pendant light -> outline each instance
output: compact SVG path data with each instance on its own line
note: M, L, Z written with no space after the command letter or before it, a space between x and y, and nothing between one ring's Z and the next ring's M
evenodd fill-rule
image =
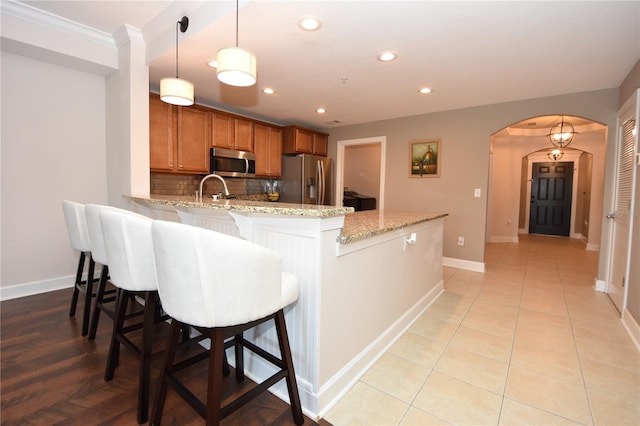
M232 86L245 87L254 85L256 82L256 57L252 52L238 47L238 0L236 0L236 31L235 36L236 42L234 47L220 49L217 53L217 77L219 81Z
M194 86L191 82L178 78L178 28L183 34L187 30L189 22L188 16L183 16L181 20L177 22L176 27L176 74L175 78L163 78L160 82L160 97L162 101L172 104L182 106L189 106L194 104Z
M547 156L550 160L555 161L557 161L562 158L563 154L563 151L558 148L554 148L554 149L548 152L547 151Z
M561 149L566 147L572 142L574 137L578 133L575 132L572 124L568 122L565 122L563 116L560 122L552 126L549 133L546 136L548 141L554 146Z

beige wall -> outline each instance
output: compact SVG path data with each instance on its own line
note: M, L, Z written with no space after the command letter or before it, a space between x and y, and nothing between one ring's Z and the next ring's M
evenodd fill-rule
M489 147L491 135L510 124L535 116L554 114L574 115L597 121L615 129L618 89L608 89L597 91L519 101L394 119L341 127L331 130L329 155L335 158L337 141L382 135L387 137L386 159L385 200L386 209L448 212L449 216L445 224L444 247L444 256L474 262L484 262L485 223L486 219L489 164ZM441 178L408 178L408 141L425 138L442 138ZM607 135L607 166L615 137L610 131ZM457 246L457 235L465 236L465 246ZM474 188L482 188L481 198L473 198ZM605 188L611 178L608 169L605 178ZM517 214L511 222L517 224Z
M543 136L538 137L493 137L492 142L493 164L489 204L489 230L488 241L497 242L517 241L519 224L524 229L521 219L526 218L521 209L526 209L527 205L523 197L522 191L528 189L522 185L523 175L522 158L536 151L548 149L550 145ZM580 194L579 187L571 206L575 216L572 235L578 233L589 237L588 242L596 250L600 243L601 224L603 203L606 137L606 132L601 130L578 134L571 145L572 149L592 154L594 163L591 170L584 169L582 163L576 159L574 173L578 181L585 178L584 174L591 173L591 179L586 210L584 204L586 194ZM585 214L593 218L586 233L581 232L580 224L584 224ZM575 161L564 159L560 161ZM581 188L586 187L586 181ZM547 161L543 154L543 161Z
M363 195L374 197L379 200L380 196L379 192L380 184L380 157L381 153L380 144L364 144L360 145L352 145L345 147L343 187L348 187L350 191L355 191Z
M83 203L107 203L107 178L105 104L105 81L103 77L2 51L1 56L1 119L2 125L1 230L1 243L2 249L0 286L3 290L3 298L8 287L27 285L35 292L70 286L79 255L70 247L62 210L62 200L67 199Z
M619 99L618 106L622 107L627 100L640 88L640 60L638 60L635 65L622 83L619 88Z

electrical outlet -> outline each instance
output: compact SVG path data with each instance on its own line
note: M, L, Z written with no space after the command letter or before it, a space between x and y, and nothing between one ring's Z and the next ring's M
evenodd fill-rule
M478 198L481 197L481 188L475 188L474 191L474 197Z
M464 246L465 242L465 240L463 236L458 236L458 239L457 244L460 246Z

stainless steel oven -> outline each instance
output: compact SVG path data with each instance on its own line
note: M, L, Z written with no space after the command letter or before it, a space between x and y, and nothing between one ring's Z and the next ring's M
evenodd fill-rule
M221 176L255 178L255 154L251 152L239 151L228 149L215 147L210 149L210 172Z

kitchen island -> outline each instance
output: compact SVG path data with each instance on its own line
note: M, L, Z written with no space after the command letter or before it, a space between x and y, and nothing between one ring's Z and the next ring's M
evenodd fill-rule
M128 197L134 210L156 219L179 221L240 237L280 252L283 260L283 269L296 275L299 280L299 299L285 310L286 319L303 409L311 416L323 416L366 370L443 291L442 272L442 239L445 214L372 210L354 213L352 208L263 202L248 200L225 200L198 202L194 197L150 196L144 197ZM278 354L274 326L262 326L247 337ZM248 354L245 366L248 376L260 381L271 374L273 367ZM285 400L287 393L283 382L271 388L274 393ZM229 353L230 363L234 354Z

